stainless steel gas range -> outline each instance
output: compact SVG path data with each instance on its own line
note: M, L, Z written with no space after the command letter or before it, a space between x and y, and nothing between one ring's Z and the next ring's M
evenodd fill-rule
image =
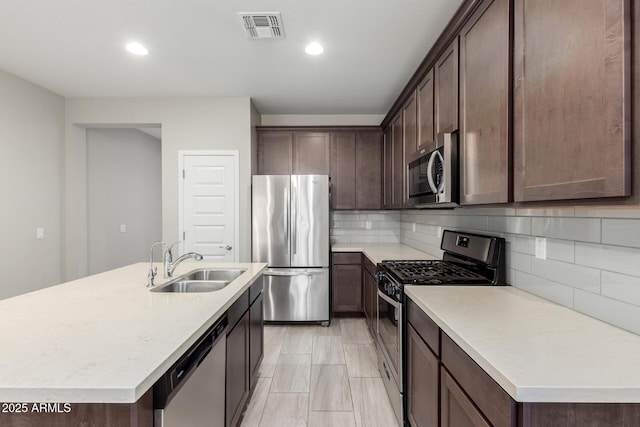
M378 282L377 309L377 344L379 369L392 404L400 425L405 424L406 402L404 398L406 389L403 348L406 321L404 308L405 304L404 285L434 286L441 285L505 285L505 240L501 238L447 230L443 234L440 248L444 251L442 260L402 261L384 261L378 264L376 276Z

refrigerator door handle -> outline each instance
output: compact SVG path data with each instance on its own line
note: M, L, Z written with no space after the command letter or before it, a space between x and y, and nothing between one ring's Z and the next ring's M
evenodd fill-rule
M286 186L284 189L284 198L283 203L284 213L283 217L284 221L285 238L285 242L287 242L286 251L287 255L290 255L289 234L290 230L289 229L289 198L288 189Z
M297 252L297 204L298 200L297 187L297 181L293 178L291 188L292 188L291 201L291 239L292 253L295 255Z

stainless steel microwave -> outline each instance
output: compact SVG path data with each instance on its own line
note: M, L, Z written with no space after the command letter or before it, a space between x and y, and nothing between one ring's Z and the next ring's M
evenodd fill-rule
M458 150L458 140L457 133L439 133L435 141L428 142L418 147L418 151L408 159L407 168L407 203L409 207L420 208L442 208L458 206L459 197Z

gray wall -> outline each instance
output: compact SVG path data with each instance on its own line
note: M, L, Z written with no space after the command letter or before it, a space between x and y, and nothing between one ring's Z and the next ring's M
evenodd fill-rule
M69 280L88 275L87 241L86 128L102 127L106 124L128 125L132 127L142 127L147 124L161 124L162 131L162 239L166 241L179 241L178 218L178 150L237 150L239 154L239 261L250 261L250 214L251 154L251 100L247 97L182 97L160 98L70 98L66 98L65 183L65 214L64 219L66 226L64 279Z
M0 283L0 299L6 298L59 283L61 279L62 214L64 126L65 106L63 97L8 73L0 69L0 194L2 198L2 207L0 211L0 269L2 276ZM45 228L45 239L36 241L36 227Z
M87 129L88 236L88 250L89 274L95 274L147 259L150 244L162 238L161 167L161 144L159 140L136 129ZM126 225L126 232L120 232L120 225Z
M508 283L518 288L631 331L640 334L640 207L599 207L568 207L525 209L504 208L498 209L458 209L447 211L406 211L401 214L401 242L440 257L438 226L448 229L457 229L501 236L507 240L507 269ZM535 258L535 237L547 237L547 260ZM415 222L416 232L412 231Z

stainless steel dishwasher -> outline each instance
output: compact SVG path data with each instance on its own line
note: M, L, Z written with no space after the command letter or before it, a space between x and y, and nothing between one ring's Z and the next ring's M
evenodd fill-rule
M198 427L202 426L213 427L225 427L225 372L227 315L217 321L154 385L153 389L154 411L154 427Z

